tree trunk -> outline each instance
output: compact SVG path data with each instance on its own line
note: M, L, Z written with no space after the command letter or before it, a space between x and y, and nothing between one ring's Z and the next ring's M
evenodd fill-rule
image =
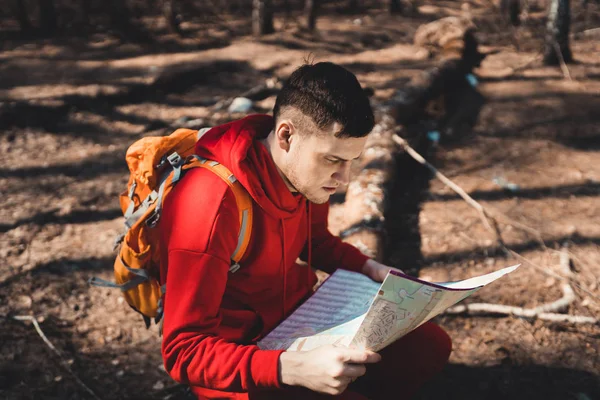
M84 25L89 25L90 23L90 13L91 9L89 0L80 0L81 11L81 15L82 21Z
M420 0L412 0L411 3L411 10L412 14L416 16L417 15L419 14L419 8Z
M507 15L510 21L513 26L520 26L520 21L521 5L520 0L501 0L500 4L500 8L503 18Z
M265 34L269 34L274 32L273 22L273 18L270 0L253 0L252 23L252 31L255 36L260 36Z
M282 5L284 10L283 23L282 30L286 30L289 22L292 17L291 12L292 5L291 5L289 0L282 0Z
M44 33L51 34L55 33L57 26L56 13L55 9L54 0L39 0L38 5L39 3L40 20L41 28Z
M306 28L311 32L315 30L316 24L317 13L319 5L319 0L305 0L305 8Z
M358 11L358 0L349 0L347 4L347 12L350 13L357 13Z
M176 0L163 0L162 9L163 7L163 14L165 17L167 24L171 30L173 32L177 33L181 35L182 31L180 25L179 15L178 14L175 5Z
M23 0L14 0L13 3L14 11L18 20L21 31L25 33L30 32L32 27L28 17L27 11Z
M388 3L388 7L390 14L401 14L403 10L402 4L400 0L389 0Z
M561 54L565 62L572 62L573 59L569 43L570 19L570 0L552 0L550 6L547 24L547 28L545 45L544 60L544 65L558 65L561 57Z
M111 24L115 27L119 29L128 30L131 26L131 15L129 9L125 0L109 0L107 5L110 9L109 10L111 20Z
M380 121L369 136L365 145L364 150L357 162L359 169L346 190L344 220L347 227L338 235L345 241L354 245L365 254L381 262L383 260L386 235L385 222L385 210L390 200L388 188L394 180L397 173L395 154L397 147L393 141L393 135L396 125L394 120L383 112L376 110L382 116Z

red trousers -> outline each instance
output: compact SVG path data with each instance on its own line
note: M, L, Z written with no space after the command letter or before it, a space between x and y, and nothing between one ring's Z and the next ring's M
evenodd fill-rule
M408 399L431 378L442 370L448 359L452 348L451 339L443 329L429 321L380 352L382 359L379 363L367 365L367 373L352 383L344 393L338 396L330 396L316 393L304 388L291 387L262 394L257 397L251 394L250 399L335 400L341 400L392 399L397 400Z

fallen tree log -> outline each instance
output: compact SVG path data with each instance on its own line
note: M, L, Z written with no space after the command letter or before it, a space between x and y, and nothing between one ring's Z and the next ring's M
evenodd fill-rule
M420 205L428 189L429 176L427 171L404 152L401 146L394 142L394 135L399 133L415 148L426 155L437 140L430 134L442 132L445 138L450 137L457 132L465 133L473 128L484 100L477 90L472 72L485 56L478 51L473 26L456 19L447 19L422 26L417 32L415 43L426 48L434 55L439 55L438 64L411 80L407 86L399 89L389 101L374 106L377 122L367 141L363 154L358 162L357 171L346 192L345 209L346 228L340 233L340 237L354 245L366 254L380 261L386 261L402 269L410 269L421 259L418 220ZM386 254L386 247L394 248Z
M475 124L484 101L483 96L476 89L476 79L471 73L485 56L479 52L473 26L455 18L450 18L423 25L415 36L415 43L426 48L433 55L439 57L438 64L414 78L404 88L399 88L391 99L374 107L378 122L368 140L358 166L358 171L348 187L345 205L346 229L339 235L371 257L410 271L422 257L420 251L419 215L421 202L428 189L429 176L426 170L412 159L394 140L394 135L399 134L414 148L427 155L440 136L445 139L469 133ZM386 246L392 250L385 254Z
M565 311L576 299L575 294L569 282L564 282L561 286L563 296L559 299L552 302L543 304L534 308L526 308L496 304L484 303L473 303L455 306L446 310L444 314L487 315L503 315L514 316L526 319L538 319L553 322L563 322L577 324L599 324L600 320L593 317L580 315L572 315L560 313ZM569 267L570 263L569 255L565 249L560 254L560 268L562 276L569 277L573 275Z
M414 43L428 50L438 61L436 66L425 71L411 80L407 86L398 90L392 100L391 113L409 136L423 134L421 126L439 132L441 141L459 138L469 134L476 123L480 111L486 100L477 90L478 81L473 72L474 68L478 67L486 55L479 51L475 28L470 22L454 17L449 17L420 26L416 33Z
M387 187L394 180L395 166L394 157L397 147L393 140L394 120L384 114L382 120L375 126L368 139L359 162L359 172L348 186L345 203L345 216L348 227L339 234L341 238L357 247L365 254L377 260L382 261L384 252L386 195Z

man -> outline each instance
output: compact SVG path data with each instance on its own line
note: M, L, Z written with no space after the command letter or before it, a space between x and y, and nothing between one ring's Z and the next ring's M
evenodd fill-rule
M217 161L229 169L252 197L254 213L250 243L237 273L229 273L230 257L236 247L239 224L235 199L227 184L213 173L202 168L191 169L166 200L161 221L161 276L166 285L162 351L166 370L177 381L189 384L197 398L259 399L264 398L317 398L322 395L359 396L353 388L374 398L396 393L390 385L402 385L401 392L409 395L446 364L452 346L446 333L434 324L426 324L382 352L384 361L380 363L381 355L365 350L326 346L307 352L262 351L254 343L270 331L312 292L316 277L309 266L296 264L298 257L327 272L340 268L361 272L377 281L382 281L390 268L366 257L354 247L331 235L327 228L328 200L338 186L348 183L351 161L359 157L375 121L369 101L352 73L332 63L301 66L292 74L277 98L272 116L255 115L211 129L197 143L196 154ZM349 391L344 390L359 377Z

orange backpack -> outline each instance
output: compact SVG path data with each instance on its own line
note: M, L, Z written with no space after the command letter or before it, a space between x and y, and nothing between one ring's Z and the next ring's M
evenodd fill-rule
M205 159L193 154L196 143L210 128L199 130L179 129L168 136L142 138L130 146L126 154L126 159L130 172L127 190L120 195L120 205L125 217L126 231L116 239L115 250L120 245L119 251L114 263L115 283L93 277L89 281L90 285L118 288L122 291L127 303L142 315L148 328L152 317L157 324L161 319L163 311L162 298L165 292L165 285L161 286L159 282L160 263L159 233L157 228L165 198L188 169L199 167L205 168L213 172L229 185L234 194L239 213L240 226L237 246L231 257L232 263L229 271L233 273L240 268L239 261L243 256L249 243L252 224L252 201L248 193L227 168L215 161Z

